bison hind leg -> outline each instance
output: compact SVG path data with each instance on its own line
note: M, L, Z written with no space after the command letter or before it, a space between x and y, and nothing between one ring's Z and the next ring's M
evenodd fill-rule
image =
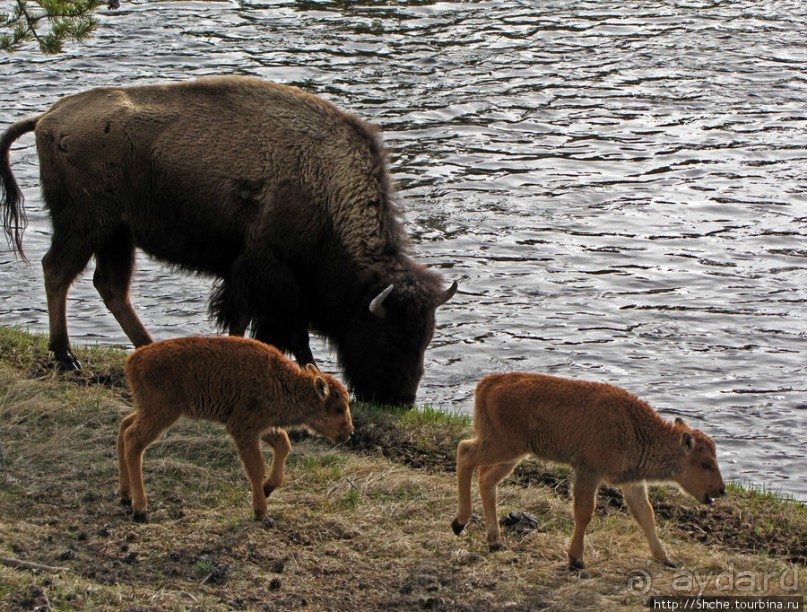
M71 231L66 231L54 223L54 231L50 248L42 260L49 318L49 350L53 352L60 368L67 370L81 370L81 364L72 352L69 340L67 326L67 293L74 279L83 271L92 255L91 245L78 242Z

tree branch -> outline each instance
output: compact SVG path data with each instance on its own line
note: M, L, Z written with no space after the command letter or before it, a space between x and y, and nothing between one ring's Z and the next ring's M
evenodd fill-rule
M59 572L68 570L70 568L51 566L10 558L0 557L0 565L3 565L14 568L41 571Z

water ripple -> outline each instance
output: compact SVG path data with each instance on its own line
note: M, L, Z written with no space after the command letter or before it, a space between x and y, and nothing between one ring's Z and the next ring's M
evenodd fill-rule
M228 1L125 2L118 12L103 12L97 39L53 59L28 51L0 58L0 84L4 101L3 124L41 111L63 95L94 86L175 80L210 74L252 74L305 87L383 126L418 256L460 283L460 293L439 313L439 329L429 353L420 399L448 409L470 411L475 380L491 371L532 370L615 382L645 397L669 416L681 416L713 433L732 478L761 482L807 500L807 458L801 439L807 425L807 263L807 113L804 106L807 8L802 1L640 0L629 5L613 0L504 0L500 2ZM160 337L211 332L205 307L211 280L178 275L141 256L132 296L146 324ZM0 245L0 323L47 329L40 266L25 266ZM90 268L71 291L69 323L75 340L124 344L126 340L92 288ZM24 241L32 261L39 259L48 247L49 224L41 209L34 141L25 136L13 150L12 164L26 195L31 224ZM314 348L328 369L337 369L323 342Z

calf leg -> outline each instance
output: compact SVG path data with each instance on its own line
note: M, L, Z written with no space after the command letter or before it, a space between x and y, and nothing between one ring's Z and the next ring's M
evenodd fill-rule
M452 528L456 536L460 534L469 521L472 513L471 490L471 483L474 470L477 466L474 461L474 457L478 443L477 439L464 440L459 443L457 450L457 463L456 467L458 487L458 511L456 516L452 523Z
M647 486L643 483L623 486L623 492L626 503L633 516L643 530L650 546L653 556L668 567L676 567L675 563L669 558L663 545L656 535L653 509L647 495Z
M573 487L573 502L575 526L568 553L570 566L571 569L583 569L585 565L583 560L584 537L586 528L590 522L595 508L596 494L600 479L598 475L590 472L580 470L576 472Z
M136 347L151 343L152 339L135 312L130 301L129 290L134 265L135 249L127 230L122 227L104 247L96 252L96 268L93 281L106 306L118 322L125 333Z
M60 366L67 370L81 370L81 365L71 350L67 328L67 296L69 288L76 277L86 266L92 254L91 248L87 245L70 246L71 241L77 241L78 237L64 236L64 232L55 227L51 246L42 261L49 319L49 347Z
M485 519L487 542L491 551L502 549L502 546L497 511L497 484L510 474L520 461L512 461L489 466L480 466L479 487Z
M284 470L286 459L291 449L289 438L285 430L281 429L272 429L263 436L263 440L273 448L273 457L270 475L263 485L264 496L268 497L274 490L282 485L284 480Z
M460 441L457 451L458 512L452 523L452 528L456 536L460 534L469 521L472 513L471 492L471 483L474 470L480 466L495 466L502 464L512 465L509 470L496 479L494 485L508 474L520 461L523 455L519 454L514 455L506 449L492 449L478 438ZM493 494L493 502L495 506L495 493ZM480 493L483 486L480 480ZM492 514L495 517L495 507ZM486 507L486 517L489 515Z
M151 415L147 416L141 411L136 412L123 433L123 449L124 461L128 470L132 504L133 518L136 522L147 522L147 498L143 482L142 465L143 454L146 448L152 443L172 424L179 418L179 414L163 406L157 406Z
M253 431L233 430L228 426L228 431L235 441L238 453L250 482L252 495L252 505L256 519L261 519L265 517L267 512L267 505L264 487L265 463L260 444L261 439L258 433Z
M126 463L125 443L124 441L125 433L136 416L135 411L124 418L121 423L117 440L117 448L119 467L119 494L122 505L131 505L131 489L127 461Z

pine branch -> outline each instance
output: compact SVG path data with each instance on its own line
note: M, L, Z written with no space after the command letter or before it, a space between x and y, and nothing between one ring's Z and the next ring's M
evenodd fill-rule
M99 23L94 15L97 9L104 4L104 0L16 0L16 4L11 14L0 15L0 50L12 53L19 50L27 43L32 41L37 43L41 51L46 54L54 54L63 50L64 41L83 42L90 36Z

